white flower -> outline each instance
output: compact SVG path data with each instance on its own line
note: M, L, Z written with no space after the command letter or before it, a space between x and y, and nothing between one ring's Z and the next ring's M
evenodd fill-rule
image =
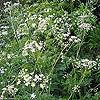
M14 3L14 6L18 6L20 4L18 3Z
M71 36L69 39L69 42L75 41L73 42L77 43L81 41L81 40L75 36Z
M43 79L40 77L39 78L40 74L39 76L36 74L34 79L33 79L35 82L41 80Z
M30 83L31 82L26 82L25 84L27 87Z
M25 69L26 73L28 70L29 69Z
M2 73L4 73L4 69L2 67L0 70L0 73L4 74Z
M40 78L41 77L45 76L43 74L39 74Z
M3 82L0 82L0 84L3 84Z
M38 20L42 20L41 16L40 18L39 16Z
M51 10L51 8L48 8L43 10L46 12L52 11Z
M43 19L41 19L38 25L38 28L41 32L45 32L43 31L46 30L47 26L47 20Z
M75 39L74 42L77 43L81 41L80 39Z
M10 27L8 26L1 26L2 30L3 28L6 29Z
M35 48L33 48L32 47L31 52L35 52Z
M5 2L4 5L7 6L5 5L10 5L11 4L11 0L10 2Z
M80 29L85 29L83 30L89 31L92 26L91 24L87 23L83 23L80 25L79 26Z
M37 79L36 78L33 79L36 83Z
M41 50L42 46L40 45L36 42L35 45L38 50Z
M24 80L27 82L31 80L32 78L33 77L29 76L29 74L27 74L24 76Z
M29 74L26 74L24 77L24 79L27 79L29 76Z
M18 90L17 88L14 88L14 89L15 94Z
M35 83L33 81L31 84L32 87L35 87Z
M83 68L88 67L89 71L91 68L95 68L95 67L97 63L97 62L92 60L86 59L81 59L80 61L76 62L76 67L79 68Z
M44 89L43 88L46 86L44 84L40 84L40 88Z
M68 37L70 35L68 34L63 34L64 37Z
M7 35L9 33L7 31L3 31L2 34L3 35Z
M19 90L16 88L14 88L14 85L7 85L9 86L5 86L7 87L7 91L11 94L13 95L17 93L16 92Z
M53 15L50 15L47 17L52 18L53 18Z
M22 54L23 56L27 56L28 54L27 50L31 50L29 51L34 52L37 50L35 49L41 50L42 46L42 43L39 43L38 45L37 41L33 41L29 43L28 44L28 40L25 44L25 46L23 48Z
M19 78L16 84L19 85L21 82Z
M69 42L72 42L73 41L72 38L69 38Z
M38 3L34 3L33 6L38 6L39 4Z
M11 55L9 54L7 54L7 58L10 59L11 57Z
M78 40L76 39L73 41L76 43L78 43Z
M82 65L83 67L87 67L87 64L83 63Z
M36 73L35 78L35 79L39 79L39 77Z
M72 89L73 92L79 92L80 90L79 91L80 87L79 85L75 85Z
M7 86L8 90L9 90L15 87L13 85L9 85Z
M75 36L71 36L72 39L76 39L78 37Z
M31 95L32 100L33 99L37 96L33 93Z
M31 26L34 28L35 28L36 24L34 23L33 22Z
M23 50L22 53L23 56L28 56L28 52L25 50Z
M37 15L33 15L33 19L37 19Z
M8 89L6 88L1 89L4 91L5 91Z
M30 75L34 75L34 72L31 72Z

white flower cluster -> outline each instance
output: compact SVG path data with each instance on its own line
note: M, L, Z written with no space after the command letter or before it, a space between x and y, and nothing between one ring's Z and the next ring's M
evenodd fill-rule
M44 12L49 12L53 9L49 8L46 8L45 7Z
M8 34L7 29L10 27L8 26L2 26L0 27L2 31L1 31L0 35L7 35Z
M5 1L4 6L5 7L4 12L8 13L7 12L11 11L12 8L11 3L12 2L6 2Z
M76 11L74 14L76 18L75 22L78 27L78 30L82 31L85 30L87 32L93 28L91 19L94 19L95 17L91 12L90 10L85 11L85 10L82 12L83 11L79 12L81 11Z
M28 74L27 71L29 70L25 69L22 69L19 73L18 78L20 79L18 79L16 84L19 85L22 83L26 84L25 85L25 86L29 86L29 84L32 88L36 88L34 87L38 85L41 89L45 89L43 88L47 87L48 79L48 77L46 77L42 74L34 74L34 72L32 72Z
M7 93L11 95L15 95L18 91L18 89L13 86L15 85L7 85L6 87L2 89L2 93L1 97L3 98L3 96L6 92Z
M67 32L63 33L62 32L62 37L60 37L66 40L66 38L68 38L69 37L71 33L70 34L70 29L68 28Z
M80 86L79 85L75 85L72 89L73 92L79 92L80 90Z
M66 73L68 74L64 74L63 77L64 79L68 78L67 79L70 77L72 77L72 74Z
M20 5L22 5L20 3L16 3L12 4L11 0L10 2L5 2L4 5L5 9L4 10L5 12L9 12L9 11L13 9L11 8L15 8Z
M11 2L5 2L4 5L7 6L11 4Z
M47 28L47 26L49 23L48 24L49 18L44 18L46 19L41 19L39 22L38 26L38 30L43 33Z
M25 23L28 22L26 23L30 23L29 28L30 26L35 29L34 33L38 32L42 32L43 33L46 29L47 31L47 25L49 25L49 21L51 17L52 18L54 16L50 15L49 16L44 18L44 16L40 14L36 14L32 15L29 13L28 17L25 19Z
M33 92L31 95L31 99L34 99L36 96Z
M7 54L7 58L9 59L14 58L16 58L18 55L11 53L12 54Z
M93 69L91 68L96 69L97 62L92 60L86 59L82 59L79 61L74 62L77 64L75 66L78 68L82 69L85 68L91 69Z
M80 39L75 36L70 36L71 32L70 31L71 26L72 28L72 24L70 24L67 22L66 22L68 18L68 17L65 13L62 17L58 18L57 17L54 21L54 25L52 25L52 28L53 34L57 34L56 39L58 40L65 39L65 40L69 38L68 42L69 40L69 42L73 42L77 43L81 41ZM66 40L66 42L67 42L67 41Z
M0 28L3 29L8 29L10 27L8 26L1 26Z
M81 39L80 39L75 36L71 36L69 39L69 42L72 42L77 43L81 41Z
M39 5L39 3L34 3L33 5L34 7Z
M79 28L83 30L86 30L87 32L91 29L92 25L89 23L83 23L79 25Z
M60 33L60 34L65 32L67 28L71 28L72 25L67 23L66 21L67 21L68 16L65 14L60 17L56 17L58 18L54 19L54 22L52 26L53 34L55 34Z
M9 33L6 31L2 31L2 35L7 35Z
M28 44L28 40L25 44L25 46L23 48L22 54L23 56L27 56L28 54L28 50L32 51L30 52L35 52L37 50L35 49L40 50L42 49L42 43L40 42L41 43L37 43L37 41L33 41L29 43Z
M8 69L4 69L2 66L0 69L0 74L2 74Z
M5 10L3 11L8 12L11 8L11 1L9 2L5 2L4 4Z
M19 38L24 35L27 35L28 33L28 27L26 23L23 23L19 25L16 31L17 37L18 38Z
M42 15L38 15L36 14L32 15L30 14L29 13L28 18L26 18L25 22L26 22L30 20L34 20L38 19L38 16L40 19Z
M70 24L66 21L68 21L68 16L65 14L61 16L62 17L57 18L54 20L54 24L52 26L52 33L57 36L55 38L60 41L62 40L66 40L66 42L71 42L77 43L81 41L78 37L74 36L70 36L71 33L70 30L72 26L72 24ZM69 41L67 41L67 40L68 40Z
M15 3L13 4L16 8L16 6L20 5L20 3Z

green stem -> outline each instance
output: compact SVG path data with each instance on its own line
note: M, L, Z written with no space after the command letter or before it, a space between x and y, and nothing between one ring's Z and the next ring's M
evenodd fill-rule
M53 72L54 69L57 63L61 56L63 52L67 47L69 44L66 44L65 46L60 53L56 61L52 64L52 68L48 76L49 78ZM73 43L72 43L66 53L68 53L68 52L71 47Z
M86 70L87 72L86 68L85 70L80 81L79 81L78 85L80 85L84 79L86 75ZM71 92L71 94L69 98L67 99L70 100L74 92Z
M10 19L12 27L15 37L16 41L19 47L18 37L15 30L14 25L12 20L12 16L11 11L10 9Z
M80 44L79 42L79 48L77 52L76 59L78 57L80 50L84 40L86 32L84 30L83 36L81 42Z

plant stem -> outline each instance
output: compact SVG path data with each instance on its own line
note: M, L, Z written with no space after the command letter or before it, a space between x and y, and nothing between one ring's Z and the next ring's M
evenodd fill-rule
M63 52L67 47L69 44L66 44L65 46L60 53L57 59L52 66L52 68L49 75L47 76L50 77L57 63L61 56ZM73 43L72 43L66 53L68 52L71 47Z
M78 57L80 50L84 40L85 36L85 32L86 34L85 30L82 38L81 43L79 43L79 48L77 52L76 59Z

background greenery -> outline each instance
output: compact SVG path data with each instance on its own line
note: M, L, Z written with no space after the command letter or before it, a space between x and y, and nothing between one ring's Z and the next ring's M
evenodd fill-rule
M0 98L5 100L12 98L15 100L32 100L30 99L38 100L100 100L100 20L99 22L100 16L100 10L99 12L100 5L99 0L18 0L20 1L14 0L10 1L6 0L0 0L0 5L1 12L0 17Z

